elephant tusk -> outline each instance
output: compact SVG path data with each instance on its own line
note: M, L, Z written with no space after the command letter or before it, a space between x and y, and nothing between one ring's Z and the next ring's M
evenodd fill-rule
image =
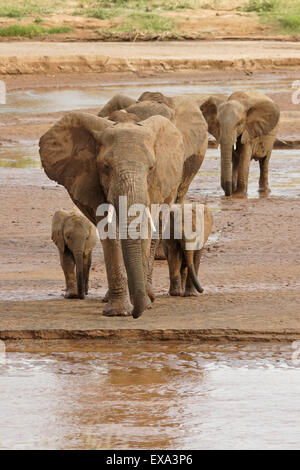
M152 217L150 212L148 208L146 208L145 211L147 217L149 218L152 231L155 232L156 232L156 228Z
M114 209L114 207L111 203L109 206L107 218L108 223L111 224L113 219Z
M237 149L237 143L235 142L233 146L234 151L238 150Z

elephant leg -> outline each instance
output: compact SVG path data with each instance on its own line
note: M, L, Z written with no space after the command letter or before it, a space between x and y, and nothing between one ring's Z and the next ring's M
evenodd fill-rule
M170 239L171 240L165 240L165 245L167 248L167 258L169 270L170 285L169 292L170 296L182 296L181 274L182 258L182 253L180 245L178 241Z
M129 300L127 285L127 279L123 262L122 252L119 240L111 239L101 240L104 253L104 257L108 282L109 296L108 301L103 311L103 315L110 316L127 316L131 315L132 306Z
M270 192L269 184L268 179L268 171L269 161L271 156L271 152L268 152L267 156L262 159L259 160L260 169L259 188L259 192L266 192L264 193Z
M63 253L60 253L60 261L64 274L65 278L66 286L65 298L70 299L77 298L77 284L75 272L75 262L73 256L71 252L67 250Z
M179 187L177 193L176 203L183 203L186 194L192 181L199 170L203 161L205 154L207 146L207 141L205 141L200 152L187 158L184 164L183 173L182 179Z
M91 266L92 256L91 252L86 255L84 255L84 266L83 271L84 275L85 293L87 296L89 289L89 278L90 270Z
M238 156L236 152L233 152L232 167L232 192L236 192L237 188L238 174Z
M155 254L157 250L158 245L161 243L159 239L152 239L151 242L150 247L150 251L148 263L148 267L147 286L147 292L152 303L153 301L154 303L155 297L152 287L152 279L154 262Z
M151 278L151 288L152 286L152 279L153 261L153 257L151 263L150 256L154 257L152 242L151 238L148 239L143 239L141 240L142 244L142 252L143 264L145 280L145 284L148 296L148 299L147 308L151 308L151 305L155 298L154 293L153 295L152 289L149 289L149 275ZM151 277L150 274L150 268L151 270ZM151 267L149 266L152 265Z
M237 188L233 195L233 196L238 197L247 197L249 169L252 153L252 149L250 144L246 144L242 146L239 156L238 163L238 173Z

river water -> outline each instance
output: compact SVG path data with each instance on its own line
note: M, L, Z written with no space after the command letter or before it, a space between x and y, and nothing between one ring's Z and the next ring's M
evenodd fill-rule
M92 342L69 341L43 342L9 345L5 363L0 364L0 448L6 449L128 449L132 448L173 449L279 449L298 449L300 440L300 375L298 355L290 344L202 344L180 343L108 344Z

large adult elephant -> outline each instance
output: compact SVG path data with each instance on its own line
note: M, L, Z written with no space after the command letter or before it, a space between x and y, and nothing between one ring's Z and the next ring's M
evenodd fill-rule
M139 123L119 123L115 124L107 119L84 113L69 113L54 125L40 140L40 154L43 167L50 178L65 186L74 202L95 225L98 221L96 211L100 204L108 202L114 206L118 217L119 196L127 196L127 206L142 204L147 207L152 203L173 203L181 196L196 167L198 172L201 163L191 165L188 161L193 153L187 151L184 143L186 139L170 120L161 116L153 116ZM147 285L149 245L150 240L133 240L128 238L121 241L121 249L118 240L107 239L103 241L103 247L109 287L109 301L105 309L107 315L126 315L131 312L134 318L139 317L148 304ZM199 162L203 160L207 143L206 122L199 111L200 118L204 121L202 146L197 148L197 157ZM133 309L128 299L126 278L122 266L122 253L127 274L129 291ZM132 218L128 217L128 226Z
M161 115L166 117L173 122L180 131L183 138L185 151L185 160L182 183L178 192L176 202L181 204L183 201L192 180L198 171L203 161L207 147L208 138L207 135L207 125L205 120L199 107L199 95L187 95L172 97L168 97L159 92L145 92L136 100L122 94L118 94L112 97L100 111L98 116L105 117L117 122L123 122L130 121L138 122L153 115ZM159 259L165 259L162 243L158 247L158 240L153 240L151 244L151 251L149 260L148 287L150 297L154 300L154 295L151 288L152 282L152 271L154 255ZM188 285L193 286L192 279L188 279Z
M200 106L208 125L208 131L215 137L221 148L221 184L226 196L232 196L243 197L247 195L249 168L251 159L259 160L260 168L259 192L269 192L268 175L268 166L277 132L280 113L278 106L266 95L253 91L233 93L226 101L215 97L210 97Z

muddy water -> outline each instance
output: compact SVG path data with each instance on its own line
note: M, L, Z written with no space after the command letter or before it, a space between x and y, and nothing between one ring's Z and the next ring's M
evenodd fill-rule
M293 350L290 344L206 345L161 343L132 345L86 343L61 341L46 343L35 342L25 345L9 345L5 364L0 365L0 417L0 449L78 448L87 449L148 448L197 449L278 448L295 449L299 447L300 437L300 409L299 400L300 378L299 367L292 358Z
M0 114L35 114L46 113L79 109L86 109L98 106L100 107L104 104L115 94L121 92L133 98L138 98L145 90L150 91L160 91L167 95L172 96L186 94L197 94L205 96L216 94L228 95L235 91L252 88L264 93L273 93L283 91L291 91L293 80L277 76L275 77L269 77L267 82L265 79L255 80L251 78L239 80L216 82L207 81L195 82L188 82L180 84L163 81L159 81L155 84L145 81L133 84L129 83L96 86L89 86L79 89L59 89L51 90L45 89L13 91L7 94L7 104L0 107Z

